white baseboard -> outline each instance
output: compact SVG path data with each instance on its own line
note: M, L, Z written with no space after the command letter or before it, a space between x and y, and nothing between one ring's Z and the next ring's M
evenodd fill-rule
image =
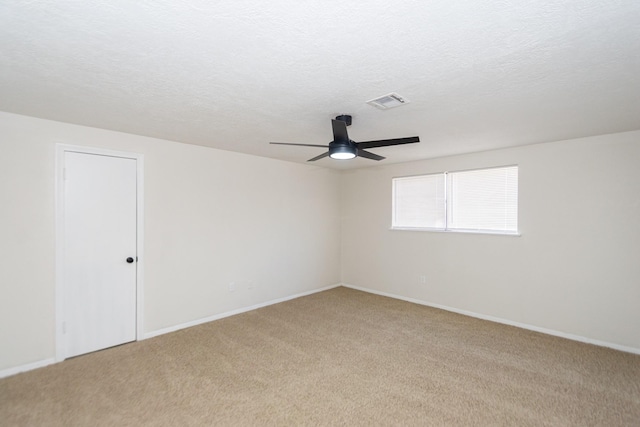
M245 307L230 311L214 315L188 322L150 332L146 333L142 339L146 339L194 326L228 317L250 311L271 305L306 296L338 287L343 286L340 284L336 284L325 287L273 300L247 307Z
M39 361L2 370L0 370L0 378L4 378L20 373L36 369L50 365L56 362L54 358L49 358L51 359L46 359Z
M605 341L597 340L582 336L540 327L482 314L424 301L399 295L384 292L343 283L342 286L361 291L405 301L448 311L472 317L508 325L563 338L575 341L591 344L598 346L610 348L621 351L636 354L640 354L640 348L629 347Z
M468 316L491 321L563 338L609 348L635 354L640 354L640 349L608 342L531 325L468 311L398 295L343 283L329 286L281 298L215 315L147 333L142 339L150 338L216 320L294 299L342 286L353 289L422 305L440 309ZM0 378L8 377L13 375L47 366L56 363L55 358L50 358L6 369L0 371Z
M238 309L208 317L162 329L145 334L141 339L146 339L193 326L246 312L267 306L309 295L342 286L340 284L336 284L325 287L269 301L251 306ZM59 362L53 358L43 360L2 370L0 370L0 378L2 378L43 367Z

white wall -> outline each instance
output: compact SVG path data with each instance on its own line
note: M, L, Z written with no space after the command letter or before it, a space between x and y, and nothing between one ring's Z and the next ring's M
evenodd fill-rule
M43 120L0 112L0 371L54 358L55 245L54 188L56 142L141 153L145 155L145 311L144 330L149 333L215 315L339 283L340 263L339 173L314 166L296 164L133 135ZM227 284L232 281L237 282L237 290L230 294ZM248 289L248 281L253 281L253 289Z
M342 201L343 218L342 281L346 284L490 317L610 344L616 347L640 352L640 131L617 134L362 169L344 173ZM519 164L519 221L521 237L391 230L391 177L504 165ZM418 283L421 275L426 275L427 284Z
M214 315L342 282L352 285L640 350L640 172L640 131L400 164L379 166L341 173L307 165L302 165L0 112L0 372L54 358L55 263L54 170L55 142L137 152L145 155L145 331L149 333ZM519 163L520 167L520 237L400 231L390 231L391 177L396 176ZM229 281L239 282L237 292L228 292ZM427 276L427 285L419 284L419 275ZM246 289L247 281L254 281L254 290ZM340 200L339 183L344 186Z

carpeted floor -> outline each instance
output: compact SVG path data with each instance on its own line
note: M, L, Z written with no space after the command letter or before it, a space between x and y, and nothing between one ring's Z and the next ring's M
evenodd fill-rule
M640 426L640 356L575 342L345 288L338 288L151 339L74 358L62 363L0 380L0 425L5 426L121 426L366 425L485 425Z

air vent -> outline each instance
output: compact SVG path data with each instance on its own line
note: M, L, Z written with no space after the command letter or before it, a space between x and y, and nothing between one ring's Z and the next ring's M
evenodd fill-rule
M380 109L385 110L401 106L410 102L407 99L401 96L396 93L389 93L389 94L382 96L378 98L367 101L366 103Z

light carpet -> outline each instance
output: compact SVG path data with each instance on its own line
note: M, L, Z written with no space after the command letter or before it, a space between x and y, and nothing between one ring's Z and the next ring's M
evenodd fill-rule
M337 288L180 331L70 359L65 362L0 380L0 424L4 426L132 426L369 425L389 425L640 426L640 356L572 341L345 288Z

